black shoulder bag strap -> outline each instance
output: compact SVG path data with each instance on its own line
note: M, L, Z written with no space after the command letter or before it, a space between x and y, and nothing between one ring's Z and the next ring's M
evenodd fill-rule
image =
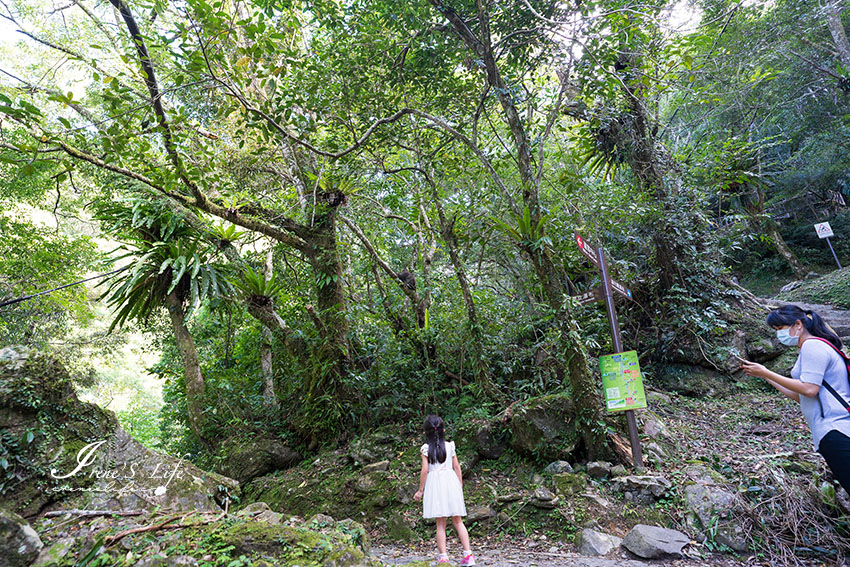
M848 380L850 380L850 362L845 354L829 341L819 337L810 337L823 342L831 347L839 355L845 366L848 372ZM836 390L828 383L824 377L822 384L827 390L831 394L837 399L846 410L850 413L850 404L840 396Z

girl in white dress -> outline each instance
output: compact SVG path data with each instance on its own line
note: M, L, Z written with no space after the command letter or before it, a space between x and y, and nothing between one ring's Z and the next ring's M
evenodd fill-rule
M447 518L451 517L453 525L463 546L463 558L460 565L465 567L476 565L470 546L468 533L461 516L467 516L462 489L462 474L454 443L445 441L444 421L438 416L430 415L425 419L424 430L426 442L421 448L422 464L419 489L414 496L417 501L423 499L423 518L436 518L436 536L439 553L438 563L449 563L446 547L446 532Z

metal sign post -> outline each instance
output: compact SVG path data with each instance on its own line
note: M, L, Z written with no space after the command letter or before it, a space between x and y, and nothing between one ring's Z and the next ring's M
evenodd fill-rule
M613 293L619 293L628 299L632 299L632 293L627 287L611 278L608 269L604 249L593 249L576 231L575 236L580 252L586 257L601 271L603 285L577 297L580 304L585 304L597 301L604 301L606 308L615 353L624 352L619 325L614 302ZM628 425L633 459L638 468L644 467L640 442L634 410L626 410L625 413Z
M830 239L834 234L828 222L816 224L814 226L817 233L820 239L826 239L828 245L837 264L839 269L841 269L841 265L835 252L831 244Z

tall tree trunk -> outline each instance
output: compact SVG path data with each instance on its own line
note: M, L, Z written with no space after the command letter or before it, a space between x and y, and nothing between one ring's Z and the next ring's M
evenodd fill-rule
M669 226L670 210L673 204L670 200L678 195L668 192L666 180L668 157L659 153L651 117L645 103L642 82L630 79L628 75L638 75L635 71L638 63L635 56L625 54L620 57L623 79L621 84L629 101L630 113L632 121L632 142L629 154L629 166L645 190L653 196L658 205L653 230L653 244L655 251L655 260L659 270L659 280L661 297L680 279L677 267L677 260L681 253L675 237L676 231Z
M752 228L766 236L777 252L788 264L797 279L804 279L808 273L808 269L803 265L784 240L775 221L765 214L764 207L765 197L762 189L757 187L755 203L747 195L743 195L744 207L748 214Z
M545 296L550 307L556 314L560 336L559 344L561 361L567 365L571 394L581 426L582 436L591 459L607 453L607 434L603 426L598 425L604 423L603 403L600 394L600 389L589 367L588 358L578 324L569 309L564 305L563 298L566 292L560 270L552 262L548 249L544 249L531 254L533 265L538 278L542 284Z
M194 433L208 449L212 449L212 443L205 435L204 430L205 420L204 413L204 401L205 385L194 341L185 323L185 315L182 302L175 291L166 296L166 305L171 321L175 338L184 368L184 374L189 425Z
M344 204L346 197L341 191L318 192L314 221L305 252L316 279L315 285L317 300L318 313L311 313L324 342L319 351L323 360L328 363L331 374L314 378L307 386L307 393L313 392L322 380L331 380L323 386L330 386L333 391L337 391L347 371L349 360L349 352L347 338L348 328L346 316L346 303L342 263L337 242L336 215L338 207Z
M390 300L384 287L377 264L373 264L372 267L381 304L393 331L397 338L402 339L408 330L407 322L405 318L395 313L392 309L390 304Z
M483 349L484 342L483 331L478 320L476 307L464 266L460 258L458 241L454 231L454 224L447 219L437 187L433 180L429 177L427 181L430 187L432 198L437 212L440 225L440 232L446 245L452 265L455 271L464 302L472 340L470 347L471 357L473 361L472 367L474 380L488 395L498 400L504 397L492 380L489 364Z
M802 279L806 277L809 271L788 246L784 240L775 221L769 218L765 218L763 222L764 230L777 252L788 264L797 278Z
M262 339L260 349L261 368L263 379L263 404L268 408L276 410L279 406L275 393L274 382L273 353L272 348L273 333L272 329L263 324L262 333ZM273 246L270 245L267 251L264 277L267 282L270 280L273 274Z
M830 33L833 39L834 45L845 68L850 72L850 45L841 18L840 0L827 0L825 8L825 15Z

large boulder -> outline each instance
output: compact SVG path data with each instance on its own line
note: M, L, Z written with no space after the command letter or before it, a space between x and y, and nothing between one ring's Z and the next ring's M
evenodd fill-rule
M569 397L562 395L552 395L530 399L514 411L510 422L511 444L516 451L522 454L549 460L568 460L577 447L581 437L579 432L573 403Z
M411 527L410 524L401 513L396 512L389 515L386 521L386 528L387 538L391 541L408 543L414 540L418 537Z
M747 542L742 524L736 518L734 511L740 504L740 498L737 493L725 486L725 479L718 473L706 467L698 465L691 465L684 470L685 474L693 482L685 487L684 492L686 508L686 519L693 532L700 534L700 540L707 539L711 532L715 542L725 545L739 552L747 551Z
M672 437L667 427L659 416L655 413L649 410L645 410L637 414L639 424L644 435L650 439L657 441L670 441Z
M566 461L555 461L546 466L543 472L553 475L558 474L569 473L573 473L574 470L570 463Z
M498 459L505 452L506 444L507 432L503 430L497 425L490 423L483 423L474 433L473 438L476 449L481 458L488 459Z
M585 528L577 535L575 543L580 553L587 556L602 556L610 553L619 547L622 543L622 539L618 537L589 528Z
M728 374L700 366L685 364L668 364L659 366L657 373L657 379L660 386L667 391L674 391L686 396L695 397L709 397L727 394L732 391L734 384Z
M588 476L597 479L602 479L610 476L613 466L611 463L604 461L593 461L586 464L586 469Z
M642 504L652 504L663 497L667 496L672 488L672 483L663 476L653 475L634 475L616 478L612 482L613 488L623 493L626 500Z
M240 437L233 437L226 440L222 445L222 452L226 457L218 467L218 472L242 483L278 470L284 470L293 466L301 460L300 454L278 439L266 438L247 439Z
M587 482L587 475L580 473L561 473L553 476L553 482L558 491L568 500L585 491Z
M286 520L269 522L262 516L270 511L265 510L258 516L234 515L222 520L218 514L205 514L203 521L187 522L182 529L162 531L156 530L121 538L120 544L101 547L99 553L94 547L101 537L121 531L133 524L116 526L111 523L80 519L81 523L73 527L74 538L63 536L49 547L50 553L43 552L37 561L39 567L63 565L131 565L139 567L186 567L204 565L250 565L254 567L271 567L275 565L299 565L320 567L380 567L382 563L370 557L369 537L362 525L351 520L337 521L327 516L317 516L306 521L294 517ZM143 527L163 520L162 516L141 518ZM68 520L64 520L59 529L66 530ZM0 566L4 564L0 554Z
M490 520L498 515L496 511L488 506L472 506L468 508L468 514L466 520L468 523L472 524L476 522L481 522Z
M553 509L557 507L559 500L557 496L550 490L543 486L541 486L536 488L530 502L534 507L542 509Z
M55 358L24 348L7 348L0 351L0 429L5 437L16 441L6 459L13 465L16 483L8 488L5 505L25 517L58 508L67 508L124 511L154 508L178 511L217 511L225 499L239 495L239 482L217 474L205 472L184 460L155 452L135 441L119 426L113 413L78 399L66 369Z
M43 547L40 537L25 520L13 512L0 509L0 567L27 567L35 561Z
M622 541L622 545L631 552L640 557L647 559L674 557L683 558L682 548L690 542L689 536L675 530L660 527L638 524L630 531Z
M736 494L721 487L696 482L685 487L685 501L687 509L692 518L698 521L701 528L708 528L714 520L727 518L737 500Z
M351 443L348 450L348 456L351 461L358 465L367 465L386 460L392 460L403 442L397 431L390 427L382 427L365 435Z

